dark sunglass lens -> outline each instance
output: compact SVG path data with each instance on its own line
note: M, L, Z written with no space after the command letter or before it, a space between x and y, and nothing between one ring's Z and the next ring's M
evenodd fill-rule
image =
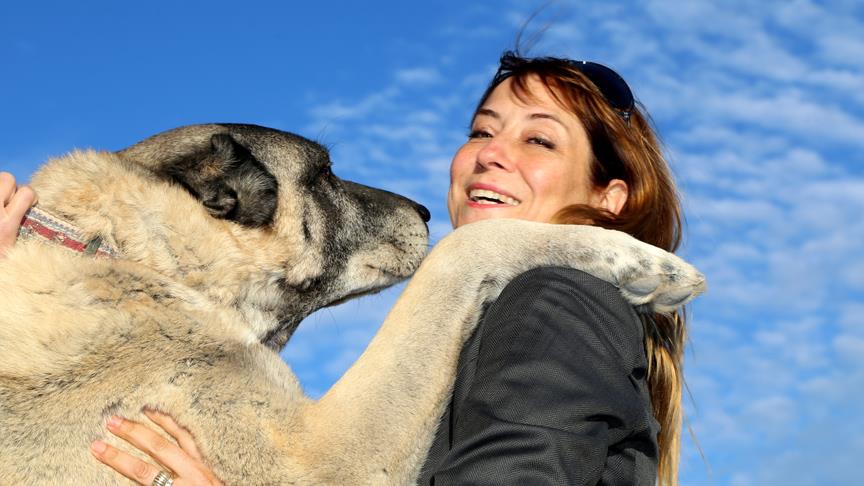
M598 88L612 107L619 110L628 111L632 109L634 104L634 99L631 90L625 81L613 70L603 65L597 63L584 61L575 63L579 68Z
M598 63L587 61L577 61L566 59L545 57L530 59L523 58L510 51L506 51L499 60L499 67L490 85L496 86L504 80L514 74L514 71L520 71L522 67L528 65L546 66L550 63L554 66L560 66L562 62L568 64L580 70L600 91L611 107L617 110L624 119L628 121L635 104L633 95L629 87L622 77L610 68Z

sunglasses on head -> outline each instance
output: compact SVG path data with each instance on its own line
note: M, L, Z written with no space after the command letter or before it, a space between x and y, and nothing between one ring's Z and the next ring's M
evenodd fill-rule
M628 122L635 105L633 94L625 80L616 72L610 68L601 64L589 61L578 61L567 59L547 57L533 58L522 58L512 52L507 51L501 58L498 70L493 80L493 86L503 81L524 66L549 64L556 65L563 64L578 70L596 86L607 102L624 120Z

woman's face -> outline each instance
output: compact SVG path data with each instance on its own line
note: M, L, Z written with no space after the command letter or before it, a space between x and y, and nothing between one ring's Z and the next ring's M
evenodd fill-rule
M537 77L529 79L527 85L530 95L525 103L518 99L511 89L512 79L507 79L496 87L474 118L468 140L455 154L450 169L451 183L448 195L448 207L453 228L483 219L512 218L548 223L560 209L573 204L594 204L600 195L592 187L589 178L590 147L584 127L577 117L557 104Z

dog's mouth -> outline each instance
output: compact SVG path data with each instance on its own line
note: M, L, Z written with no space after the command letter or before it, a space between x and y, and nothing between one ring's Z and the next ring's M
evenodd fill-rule
M371 295L377 293L381 291L390 285L374 287L367 289L360 290L352 292L329 303L325 304L322 308L332 307L346 302L355 298L360 297L367 295Z
M351 291L345 295L325 304L322 308L330 307L338 305L359 297L375 294L409 277L402 276L378 267L368 266L381 274L384 278L383 282L356 289Z

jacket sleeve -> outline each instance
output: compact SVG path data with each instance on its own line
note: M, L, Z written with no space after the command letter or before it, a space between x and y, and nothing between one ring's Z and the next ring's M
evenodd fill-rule
M549 267L525 273L513 281L489 309L480 327L481 335L475 370L461 397L455 397L451 450L434 473L434 485L575 485L605 483L609 448L624 445L651 412L638 381L645 371L641 326L634 312L614 287L578 270ZM625 484L636 484L633 469L619 478Z

